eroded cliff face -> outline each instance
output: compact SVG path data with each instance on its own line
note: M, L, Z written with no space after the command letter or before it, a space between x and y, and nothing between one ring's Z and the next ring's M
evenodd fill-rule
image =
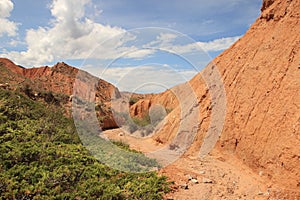
M63 62L57 64L52 67L45 66L37 68L24 68L16 65L11 61L4 58L0 58L1 70L1 75L0 84L11 89L29 87L38 99L41 93L50 92L54 94L61 94L67 97L68 101L65 102L64 106L68 112L71 110L72 105L71 101L73 96L74 86L75 81L79 78L79 74L85 77L86 82L81 85L81 91L85 92L89 84L93 82L95 86L95 93L93 97L98 111L96 113L101 120L101 127L104 129L114 128L118 127L113 117L110 109L111 99L121 97L118 89L111 84L101 79L95 77L86 72L82 71Z
M242 38L216 58L200 73L187 83L192 87L197 97L197 103L191 104L199 110L199 119L195 121L197 129L197 134L186 155L198 155L201 146L210 128L210 121L212 117L212 109L211 94L203 77L209 77L214 65L218 69L221 75L226 93L226 112L224 126L215 148L221 152L234 154L255 171L281 188L280 192L289 194L294 193L300 194L300 60L300 0L264 0L261 15ZM167 144L179 134L181 123L189 118L182 115L184 107L177 105L166 118L166 123L162 129L154 135L155 139ZM135 110L146 110L145 101L153 102L154 96L146 100L141 100L131 108ZM168 99L165 93L157 95L156 99ZM186 96L191 101L195 98ZM165 101L161 105L169 104ZM134 115L140 115L136 111Z
M300 64L300 0L288 1L275 0L263 2L274 2L268 3L262 11L261 17L257 20L243 38L214 60L215 65L218 67L222 75L227 97L227 112L224 130L221 136L218 147L222 149L232 151L241 159L255 170L264 172L266 176L270 178L287 189L300 191L300 146L300 72L299 68Z
M136 96L136 94L132 94L132 98L134 98L139 99L137 102L130 106L130 110L129 110L131 117L135 117L142 118L149 113L149 108L150 110L151 106L159 105L163 106L167 113L171 112L173 109L177 107L179 103L178 100L172 90L168 90L160 94L148 94L138 98Z
M161 94L146 96L130 107L131 116L142 118L152 105L159 104L170 110L161 129L153 135L153 140L163 144L177 144L182 138L176 136L196 130L196 134L189 149L184 156L198 155L202 145L210 129L214 106L211 99L214 98L205 80L213 75L213 69L217 69L220 73L226 94L226 111L224 125L215 148L220 153L233 154L244 163L252 168L254 172L269 180L279 189L277 193L282 193L283 197L300 196L300 68L300 0L264 0L261 10L261 15L242 38L216 58L200 73L187 83L175 87ZM12 76L1 71L2 79L15 83L19 83L28 78L41 87L57 92L62 92L71 96L74 76L77 72L76 68L68 67L63 63L59 63L53 67L44 67L37 69L22 69L4 58L0 62L16 75ZM102 114L109 110L111 95L120 96L119 92L110 84L100 80L96 95L96 102L104 102L104 110ZM186 88L192 88L193 95L189 95ZM108 128L114 127L114 123L110 120Z

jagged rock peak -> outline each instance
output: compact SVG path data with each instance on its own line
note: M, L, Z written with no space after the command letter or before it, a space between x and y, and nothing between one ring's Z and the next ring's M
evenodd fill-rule
M261 12L263 12L265 10L274 3L275 0L263 0L263 3L261 8Z
M300 1L298 0L263 0L263 3L261 9L261 15L260 19L266 19L266 21L275 20L273 21L278 21L286 16L300 18L298 10L299 9Z

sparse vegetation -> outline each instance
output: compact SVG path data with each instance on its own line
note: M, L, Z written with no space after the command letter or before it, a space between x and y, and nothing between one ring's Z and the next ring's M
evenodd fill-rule
M131 97L129 101L130 106L138 102L139 100L139 99L135 97Z
M151 117L149 114L143 115L145 116L141 118L137 117L130 117L129 114L124 113L120 113L114 112L117 119L118 117L119 121L118 125L119 124L126 128L130 133L135 133L133 132L139 131L140 132L140 136L144 137L147 136L152 133L157 125L163 120L166 115L165 111L160 110L162 109L154 109L151 113Z
M150 124L151 124L150 116L147 114L142 118L138 118L136 117L132 118L132 121L138 126L144 127Z
M166 108L166 113L168 114L172 112L174 110L171 108Z
M138 152L138 151L131 149L130 148L129 144L127 144L122 141L112 141L113 144L121 148L122 149L123 149L130 152Z
M169 191L168 184L165 177L158 176L155 172L138 174L121 172L110 168L101 163L91 155L82 144L77 134L72 120L63 116L63 109L59 106L51 104L45 104L34 100L20 93L0 89L0 194L2 199L161 199L163 194ZM140 156L143 162L154 162L144 157ZM125 144L117 144L120 148L129 149Z

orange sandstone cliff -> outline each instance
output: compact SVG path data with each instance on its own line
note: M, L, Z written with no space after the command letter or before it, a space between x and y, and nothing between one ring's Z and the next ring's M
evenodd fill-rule
M223 128L215 148L218 152L228 153L234 155L255 172L259 173L276 185L282 188L282 192L292 193L300 196L300 60L300 0L264 0L260 16L242 38L216 58L200 73L187 83L176 86L172 91L179 91L177 96L184 95L184 88L188 83L197 97L186 96L186 101L198 100L195 104L191 104L198 113L199 118L193 123L186 113L183 117L182 113L189 108L178 104L181 100L177 100L177 108L170 100L169 92L155 95L139 101L131 107L131 116L141 116L141 111L145 112L153 104L158 103L164 106L171 105L174 110L166 117L166 123L162 129L152 137L166 144L171 142L180 133L183 120L190 120L192 126L197 129L197 134L185 155L198 155L204 140L207 136L212 115L212 96L208 90L208 86L202 77L210 77L215 66L219 70L226 94L226 114ZM187 127L185 131L190 131Z

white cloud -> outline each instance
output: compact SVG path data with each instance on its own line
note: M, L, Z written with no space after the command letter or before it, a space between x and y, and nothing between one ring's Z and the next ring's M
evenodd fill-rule
M135 50L130 50L132 51L125 55L126 58L131 58L140 59L152 54L155 53L155 50L151 49L137 49Z
M169 88L179 84L187 81L197 74L197 71L192 69L177 70L166 64L158 65L133 66L123 67L112 67L104 69L100 67L99 68L91 66L83 69L93 74L95 74L100 78L108 81L112 83L122 91L134 92L141 93L145 93L160 92L164 91Z
M208 51L219 51L224 50L228 48L240 38L242 36L237 36L233 37L230 37L218 39L208 42L197 42L197 46L198 44L203 50Z
M117 86L121 91L138 92L146 93L155 92L161 92L166 89L187 81L188 80L198 73L197 68L193 69L186 68L178 70L178 67L173 67L167 64L162 64L160 65L150 65L135 67L113 67L105 69L105 71L99 71L98 75L102 78L111 82ZM229 47L240 38L240 36L223 38L214 40L207 42L203 42L189 41L189 44L176 45L176 39L178 39L177 35L166 34L162 34L156 38L156 40L144 45L144 47L156 49L163 49L183 56L193 52L198 52L196 61L200 61L204 51L210 52L215 51L220 51L228 48ZM152 50L148 52L138 51L141 55L153 54ZM209 58L204 56L205 59ZM206 65L208 60L205 61ZM89 72L93 72L93 70Z
M119 27L113 27L94 22L91 18L86 17L85 7L92 2L90 0L53 0L49 8L53 17L48 26L27 30L25 41L27 48L25 51L4 51L0 56L7 57L24 66L38 66L50 63L59 60L65 60L93 58L102 60L105 59L115 59L120 57L141 59L154 54L159 49L182 54L198 51L219 51L228 48L232 43L236 41L239 37L222 38L207 42L199 42L193 41L190 37L188 40L184 39L183 35L173 31L161 29L147 31L148 30L141 30L142 34L135 35L134 32L127 32L123 29ZM0 3L6 2L5 6L1 7L1 17L8 17L13 7L13 5L10 0L4 0ZM9 33L14 34L14 26L5 26ZM154 31L155 36L152 40L148 40L148 35L153 36L152 31ZM12 41L11 45L17 45L16 41ZM1 18L0 25L2 20L8 20L5 18ZM0 35L1 33L1 25L0 27Z
M146 48L149 47L158 46L156 45L161 46L168 46L173 44L171 44L178 36L178 34L166 33L160 33L156 38L156 40L152 41L149 43L143 46Z
M57 60L72 59L84 59L89 56L92 50L108 39L114 36L125 32L126 31L118 27L112 27L108 25L103 25L95 22L85 17L85 6L91 1L87 0L54 0L50 6L52 15L54 18L51 22L51 27L40 27L37 29L33 29L27 30L26 38L27 50L19 52L18 51L8 52L1 55L9 58L20 64L27 66L33 65L38 66ZM119 41L115 41L103 46L103 55L98 55L103 58L109 57L112 55L107 55L105 49L112 46L117 47L123 43Z
M12 11L14 6L12 2L9 0L1 0L0 3L0 17L2 18L6 18L10 16L10 12Z
M12 1L10 0L1 0L0 3L0 37L6 34L9 36L15 36L17 33L17 24L14 22L7 19L10 15L10 14L13 9L14 5Z
M198 42L186 36L179 34L181 33L175 34L163 33L157 36L155 40L143 45L143 48L153 50L148 52L152 54L159 50L168 52L185 57L189 60L192 58L188 55L191 54L198 56L198 60L202 60L202 57L206 59L205 61L211 60L207 57L209 54L209 52L215 52L222 51L228 48L242 36L238 36L222 38L206 42Z
M213 41L203 42L195 42L187 44L181 45L175 45L177 44L169 45L164 45L166 43L162 43L163 45L160 45L160 48L164 50L180 54L184 54L194 52L200 52L204 51L209 52L221 51L226 49L228 48L240 38L242 36L233 36L235 37L230 37L212 40Z

